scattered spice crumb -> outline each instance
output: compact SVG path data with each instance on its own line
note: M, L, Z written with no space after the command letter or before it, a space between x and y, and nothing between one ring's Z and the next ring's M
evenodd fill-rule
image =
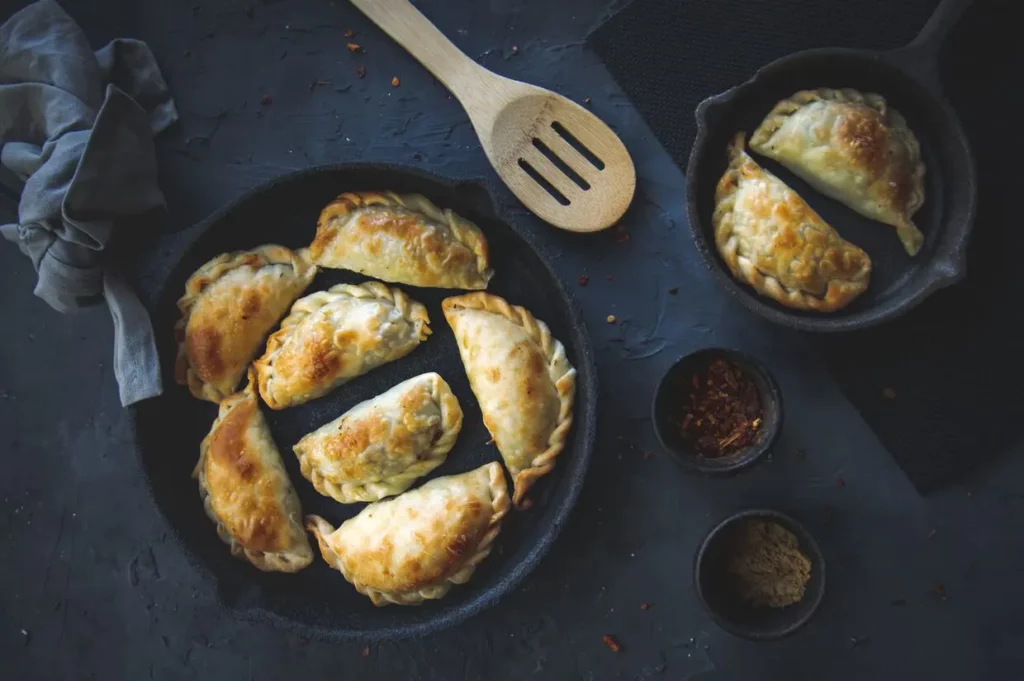
M584 100L584 104L586 105L590 105L591 103L591 97L586 97Z
M304 646L308 644L310 640L308 637L304 636L299 636L298 638L298 642L300 646Z
M579 285L585 287L589 282L589 276L584 274L580 276L578 281Z
M367 644L362 650L361 652L361 656L364 660L370 656L370 648Z
M677 295L679 291L679 287L673 287L668 290L669 295Z
M270 106L273 102L273 96L269 94L266 94L261 97L260 101L261 105L266 106Z
M347 48L351 53L363 52L363 48L359 44L350 42L347 44Z
M836 483L838 487L845 487L846 483L845 479L841 476L840 475L837 479Z
M615 315L608 315L606 318L606 322L609 324L615 324L617 320Z
M400 85L400 81L399 77L396 76L392 78L391 83L392 87L397 87Z
M350 38L354 37L355 33L352 29L347 29L343 34L345 38Z
M889 387L885 387L882 392L883 396L887 399L891 400L896 398L896 392L893 388Z
M946 591L943 583L935 583L933 586L933 592L938 596L942 598L946 598Z
M621 645L617 641L612 635L605 635L601 638L604 643L613 653L618 653L622 650Z
M645 602L640 605L642 610L648 610L650 607L650 603L646 602Z
M937 529L932 528L930 531L927 535L927 538L931 539L932 538L937 535Z
M606 276L606 280L610 282L611 281L613 281L613 275L609 274L607 275Z
M512 45L512 46L511 50L513 55L518 54L519 50L519 49L518 45Z
M972 498L973 496L973 492L969 491L968 490L967 495L968 498Z
M189 49L185 49L184 51L183 49L183 56L186 57L190 56L191 52Z
M366 69L364 65L359 65L356 70L356 73L357 77L361 79L365 77L366 73Z

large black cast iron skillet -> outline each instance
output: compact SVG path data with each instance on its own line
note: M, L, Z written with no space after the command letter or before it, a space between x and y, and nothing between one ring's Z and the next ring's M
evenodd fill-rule
M314 168L281 177L244 195L206 220L202 232L164 284L153 316L163 367L165 395L131 407L139 454L155 500L192 562L216 583L216 591L225 605L245 614L300 628L307 635L330 639L355 638L370 640L428 633L467 618L511 590L537 564L562 528L581 488L594 441L597 386L591 347L576 304L536 246L497 214L487 189L481 183L451 181L409 169L378 165L345 165ZM186 389L173 383L175 303L192 271L217 254L271 242L297 248L311 243L319 210L342 190L375 190L422 194L478 223L489 241L495 275L488 290L534 312L566 346L569 358L578 371L573 429L554 470L533 488L533 508L508 515L494 551L465 585L454 587L445 598L414 607L394 606L376 608L321 559L314 543L315 561L309 568L292 575L263 573L230 555L203 511L196 482L191 477L201 442L217 414L217 405L192 398ZM316 513L337 524L361 510L365 504L343 505L316 492L300 473L291 446L306 433L407 378L435 370L451 385L465 413L463 429L446 462L427 478L468 471L500 457L482 423L479 406L471 393L452 333L441 312L440 300L461 291L401 287L428 308L434 335L405 358L376 369L311 403L277 412L264 409L285 464L306 513ZM362 275L338 270L322 270L307 293L341 283L366 281Z
M942 92L938 71L938 53L943 40L972 0L943 0L916 39L903 48L888 52L833 48L802 51L770 63L745 83L701 102L696 111L698 132L686 170L689 226L698 249L713 275L745 306L776 323L811 331L843 331L871 326L905 313L937 289L951 285L965 276L965 251L975 212L976 176L968 142L956 116ZM753 154L757 161L784 180L847 239L868 251L874 265L869 290L844 310L826 314L792 310L758 294L733 278L715 248L711 221L716 184L726 168L726 145L738 130L750 135L777 102L802 89L849 88L882 94L895 109L902 113L919 139L926 168L925 184L926 202L913 218L926 237L923 248L914 258L905 253L892 227L865 218L821 195L778 164Z

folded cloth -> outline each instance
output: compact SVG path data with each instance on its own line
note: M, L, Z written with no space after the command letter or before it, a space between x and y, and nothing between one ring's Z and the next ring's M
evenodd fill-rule
M177 112L150 48L143 42L118 38L94 54L81 30L54 0L39 0L13 15L0 29L0 163L24 182L19 207L19 224L0 225L0 234L14 242L30 258L39 276L34 293L60 312L74 311L105 301L111 311L115 330L114 369L123 406L162 393L159 363L149 316L139 299L104 255L117 230L139 223L142 215L165 204L157 183L156 160L152 137L176 121Z

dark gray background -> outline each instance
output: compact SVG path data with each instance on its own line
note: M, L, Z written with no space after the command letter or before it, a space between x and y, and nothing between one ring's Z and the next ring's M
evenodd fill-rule
M1017 679L1024 657L1024 457L1019 446L974 478L926 498L920 497L834 385L802 337L754 318L714 285L693 249L685 224L681 175L582 39L622 2L429 0L420 7L458 46L490 68L585 100L620 133L638 165L638 194L621 232L576 237L547 228L502 195L519 223L545 241L567 283L589 274L589 286L577 289L597 352L601 383L599 442L579 505L555 547L525 584L494 608L456 629L421 640L376 645L319 643L266 625L243 622L222 610L174 543L147 494L110 367L111 324L104 308L73 317L61 317L32 296L32 267L12 245L0 245L0 311L6 322L0 338L0 678L6 679L578 679ZM128 268L147 292L192 235L187 227L250 187L292 169L351 159L402 162L458 177L494 176L460 107L422 68L342 0L65 1L96 47L121 34L147 40L161 60L183 119L159 141L161 179L169 204L168 232ZM828 594L816 619L791 639L769 644L740 641L714 627L690 589L692 554L705 531L728 511L757 503L789 510L817 534L828 562ZM680 354L708 345L736 346L766 361L786 394L787 423L772 461L732 480L704 480L685 474L657 452L647 415L651 390L661 372ZM344 48L347 27L367 52L354 57ZM615 634L624 649L615 655L600 642L603 634ZM7 1L0 18L24 3Z

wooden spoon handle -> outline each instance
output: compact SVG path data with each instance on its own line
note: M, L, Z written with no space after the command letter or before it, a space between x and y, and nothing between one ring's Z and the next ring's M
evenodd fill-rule
M455 46L421 13L407 0L349 0L354 5L398 43L408 51L452 92L466 106L466 98L472 99L475 92L474 84L482 84L481 80L492 74L469 58Z

